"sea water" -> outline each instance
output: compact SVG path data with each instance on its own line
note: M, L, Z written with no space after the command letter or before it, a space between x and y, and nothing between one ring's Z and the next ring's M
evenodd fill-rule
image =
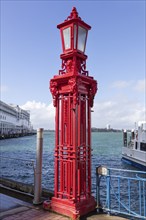
M1 177L10 179L29 184L34 184L34 172L36 157L36 135L31 136L27 136L18 138L0 140L1 151L0 160L1 158L0 167L1 171L0 174ZM122 154L123 136L122 132L92 132L92 142L91 146L93 150L92 151L92 195L96 198L96 167L102 165L106 166L108 168L116 168L132 170L136 168L122 162ZM42 175L42 187L50 190L54 190L54 154L55 136L55 132L44 132L43 139L43 152ZM138 193L135 193L139 186L133 186L131 190L131 201L132 205L131 208L135 211L139 212L139 202ZM124 203L126 204L127 198L127 182L121 181L121 199L124 199ZM106 184L103 180L101 183L101 200L103 207L106 203ZM118 204L114 197L111 201L112 206L117 208ZM117 191L117 182L112 182ZM32 161L34 161L34 165L33 167Z
M19 181L20 182L32 184L34 183L34 168L31 162L36 160L36 135L28 136L17 138L10 139L0 140L1 152L1 161L0 165L1 171L1 177ZM92 132L92 166L92 188L93 194L95 194L96 188L96 166L103 165L109 168L134 169L130 165L124 164L121 160L122 154L122 132ZM42 177L42 187L52 190L54 189L54 150L55 136L55 132L44 132L43 145L43 154Z

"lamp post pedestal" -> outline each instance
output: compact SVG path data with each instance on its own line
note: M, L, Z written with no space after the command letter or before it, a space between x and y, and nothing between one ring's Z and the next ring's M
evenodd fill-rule
M50 210L69 216L73 219L77 219L78 217L86 214L94 210L96 206L95 198L91 194L91 109L93 106L93 100L97 90L97 83L92 77L88 75L88 71L86 71L86 61L87 57L84 53L87 36L87 32L91 27L82 21L78 16L78 13L74 7L67 21L57 26L61 31L63 50L63 54L61 55L62 63L62 70L59 71L59 75L54 76L50 81L50 88L53 98L53 104L56 109L55 126L56 124L55 133L55 163L54 196L48 206ZM46 208L48 203L43 203Z
M63 215L68 216L72 219L79 219L80 216L83 216L95 210L96 204L95 199L92 197L89 198L85 200L84 198L82 201L76 203L67 199L62 199L64 200L57 198L53 197L51 201L51 206L50 210L54 210L52 211L59 213Z

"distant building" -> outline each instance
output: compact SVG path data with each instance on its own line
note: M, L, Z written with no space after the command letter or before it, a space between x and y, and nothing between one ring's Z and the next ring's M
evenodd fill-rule
M110 124L107 124L106 128L108 129L106 130L110 130L111 129Z
M24 135L32 131L32 127L30 121L30 115L29 111L24 110L22 109L17 105L9 105L1 101L0 102L0 136L9 136L17 134L17 135L21 134Z

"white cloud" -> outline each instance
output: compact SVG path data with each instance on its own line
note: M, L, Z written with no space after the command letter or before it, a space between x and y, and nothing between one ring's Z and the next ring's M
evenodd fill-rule
M31 122L33 126L35 129L38 128L50 129L54 129L55 113L55 109L52 103L48 105L47 105L44 103L33 101L29 101L20 107L26 110L30 110Z
M128 89L130 88L135 90L139 92L145 92L146 90L146 79L143 79L141 80L134 81L134 80L127 81L121 80L113 82L111 86L111 88L121 89L128 88Z
M112 128L120 128L118 129L125 128L130 128L130 129L134 127L134 123L142 120L146 120L145 106L144 106L140 103L134 102L136 101L131 101L125 98L126 99L122 99L111 101L107 101L103 102L95 103L94 108L93 106L94 111L92 114L92 126L95 127L106 127L107 124L110 124Z
M135 100L131 101L127 98L121 97L123 98L117 98L116 100L104 101L97 102L95 103L93 108L94 112L92 114L92 127L99 127L104 128L108 124L110 124L112 128L117 128L122 129L128 128L132 129L134 127L134 123L140 121L146 120L145 110L145 106L142 106L144 105L135 101ZM55 109L52 103L48 105L44 103L33 101L28 101L22 106L20 107L26 110L30 110L31 117L31 121L34 128L54 129L55 125Z
M142 80L138 80L134 88L136 91L141 92L146 92L146 79Z
M132 85L133 81L128 81L118 80L120 81L116 81L112 83L111 87L113 88L117 88L121 89L126 88Z

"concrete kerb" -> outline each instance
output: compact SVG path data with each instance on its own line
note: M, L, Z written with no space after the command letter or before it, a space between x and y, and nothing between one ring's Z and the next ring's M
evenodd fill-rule
M28 184L12 180L4 178L1 178L0 181L0 185L1 191L4 190L6 191L6 189L10 191L15 191L15 194L24 194L29 197L33 199L34 195L34 186L32 184ZM43 197L49 199L47 198L51 199L52 198L54 194L53 191L45 189L44 187L42 190L42 199Z

